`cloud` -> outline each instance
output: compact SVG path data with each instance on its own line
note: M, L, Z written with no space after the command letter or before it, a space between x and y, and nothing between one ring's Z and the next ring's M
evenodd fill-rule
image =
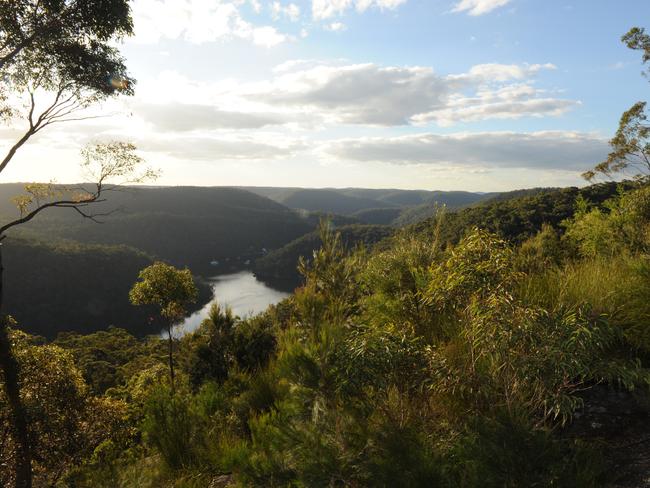
M530 79L542 70L556 69L553 64L514 65L486 64L474 66L466 73L442 76L427 67L384 67L373 64L337 65L318 65L305 61L287 62L275 69L277 77L262 86L251 89L245 97L273 106L292 107L303 112L316 113L338 123L390 126L435 122L441 125L490 119L511 119L527 117L559 116L578 105L577 101L555 98L545 91L535 87Z
M142 103L138 104L133 107L137 114L156 128L163 131L180 132L199 130L230 129L258 129L269 126L287 124L292 118L282 114L268 113L241 112L222 110L210 105L189 104L172 102L164 104Z
M294 3L291 3L287 5L283 5L280 1L273 1L271 4L271 9L272 17L277 20L284 16L293 22L297 22L300 18L301 11L299 6Z
M515 119L523 117L533 117L560 116L579 105L580 102L571 100L554 98L545 96L545 91L535 88L529 83L510 85L496 89L479 89L475 95L470 97L459 95L451 96L446 107L425 113L418 114L413 117L413 123L420 124L435 122L441 126L449 126L459 122L473 122L490 119Z
M607 140L588 133L548 131L527 133L501 132L467 133L447 135L439 135L430 133L388 138L371 138L347 139L326 143L321 150L339 159L363 162L378 162L398 164L415 164L483 168L523 168L539 170L551 170L584 171L603 159L609 153Z
M270 91L251 95L267 103L303 107L310 107L316 111L325 111L343 123L388 125L400 125L407 124L410 117L422 111L422 107L441 107L449 86L429 68L410 68L382 67L372 64L342 66L320 66L303 71L285 74L273 81Z
M490 12L496 9L504 6L510 3L512 0L461 0L456 4L452 10L454 12L466 12L472 16L479 16Z
M290 36L280 33L274 26L255 26L242 18L239 8L241 1L214 0L209 2L201 0L136 0L132 7L136 35L133 42L146 43L157 43L161 38L174 39L182 39L191 43L197 44L235 38L247 40L259 46L271 47L288 40ZM254 10L257 4L253 2L252 6Z
M262 10L262 6L259 0L250 0L249 4L250 2L251 7L255 13L260 14Z
M461 79L477 82L502 82L510 80L519 80L533 76L543 70L556 70L557 68L554 64L550 63L540 64L522 64L524 65L508 64L488 63L473 66L468 73L454 76L455 79Z
M216 161L221 160L266 160L286 158L290 157L297 152L306 149L306 145L300 141L287 141L283 143L252 137L231 139L193 136L187 137L147 137L135 141L138 148L145 152L162 153L179 159L188 160Z
M285 42L287 40L287 36L278 32L273 26L265 26L252 29L250 36L254 44L269 48Z
M340 22L334 22L325 26L325 29L334 32L338 32L343 31L347 29L346 25Z
M312 0L312 15L315 20L325 20L340 15L350 8L354 7L359 12L363 12L372 7L378 8L382 10L394 10L408 0Z

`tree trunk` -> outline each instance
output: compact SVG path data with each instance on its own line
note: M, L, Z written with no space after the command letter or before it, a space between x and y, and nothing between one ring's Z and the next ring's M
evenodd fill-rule
M15 464L15 488L32 488L31 455L26 413L20 397L19 374L19 366L12 352L8 331L8 318L2 314L3 281L2 246L0 243L0 364L4 377L4 387L13 418L13 435L16 447Z
M175 391L174 384L174 376L173 353L173 345L172 326L170 322L168 325L168 331L169 343L168 354L170 373L170 380L172 395Z

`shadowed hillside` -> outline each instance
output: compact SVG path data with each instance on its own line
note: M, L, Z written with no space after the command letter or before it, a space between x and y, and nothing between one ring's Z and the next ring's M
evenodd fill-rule
M159 333L163 325L151 323L149 317L154 315L151 308L135 308L129 303L128 291L137 278L140 270L153 262L151 258L142 252L123 246L109 246L72 243L49 243L10 238L3 243L4 279L4 302L7 312L15 318L21 330L51 338L61 331L94 332L112 325L123 327L136 336ZM199 302L209 300L211 293L209 287L199 283L200 296Z
M315 225L289 209L266 198L236 188L171 187L167 188L130 188L110 193L107 202L92 208L97 213L114 212L102 219L102 225L80 218L74 210L61 209L42 213L38 218L20 228L20 235L41 237L49 240L58 238L96 244L124 244L140 250L155 258L167 260L178 266L188 266L198 273L214 273L209 263L213 260L241 262L261 254L263 248L276 248L312 230ZM9 200L22 191L22 185L0 185L0 215L16 218L17 212Z
M310 260L314 251L320 248L322 244L319 232L316 230L293 241L281 248L270 253L254 262L254 270L257 277L272 284L277 282L285 285L288 283L297 287L301 282L301 278L297 268L300 257ZM347 225L337 228L337 232L340 232L343 245L350 249L359 244L369 247L389 236L395 231L389 227L378 225Z

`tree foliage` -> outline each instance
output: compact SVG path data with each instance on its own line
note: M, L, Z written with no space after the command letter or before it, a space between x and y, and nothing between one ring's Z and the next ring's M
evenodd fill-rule
M182 319L185 315L187 305L195 301L198 294L191 271L186 268L182 270L161 262L156 262L139 272L139 280L134 284L129 293L130 302L134 305L152 305L156 306L160 315L167 325L168 335L168 354L169 368L172 391L174 390L173 329Z
M621 116L618 129L615 135L609 142L612 150L605 161L601 162L592 169L584 173L583 177L589 181L593 180L597 176L611 177L617 174L638 178L644 178L650 175L650 126L647 125L646 102L638 102Z
M63 79L70 80L79 85L106 93L119 89L127 88L131 83L119 52L111 45L110 40L132 34L133 27L128 0L65 0L61 1L13 0L3 0L0 4L0 74L24 74L29 71L57 73Z
M129 294L130 300L135 305L154 305L158 308L160 315L173 324L177 323L184 315L187 305L196 299L197 292L190 269L180 270L170 265L160 262L156 262L141 271L139 275L139 280L134 285Z
M106 441L129 435L127 422L127 404L114 399L93 397L90 392L74 362L71 354L58 346L33 342L26 334L13 330L12 335L16 356L20 365L21 393L29 421L29 432L34 462L33 468L36 486L54 486L70 471L86 462L96 448ZM6 396L0 392L0 429L4 432L0 457L0 480L4 486L12 485L14 473L9 469L13 464L12 453L15 453L12 437L5 435L12 428Z
M562 224L545 222L532 237L509 240L480 227L469 226L457 242L443 241L444 221L436 220L436 228L402 230L376 250L346 250L335 230L326 224L321 227L323 247L301 265L306 284L292 296L256 317L241 318L216 305L197 331L178 339L179 377L172 395L163 375L164 340L158 336L143 343L116 329L90 336L63 335L56 341L78 365L75 381L92 385L87 397L127 403L126 432L103 442L64 475L66 482L76 480L78 486L207 486L231 483L243 486L439 486L443 487L602 486L613 464L613 445L588 423L587 429L602 438L597 443L579 430L594 409L589 392L620 398L647 397L650 378L647 365L650 276L647 263L647 186L618 193L601 205L590 205L584 197L573 203L574 215ZM192 275L161 264L142 276L135 301L153 304L170 318L187 296ZM582 193L602 195L602 186ZM527 230L538 224L524 223Z
M630 49L642 51L642 60L644 64L650 61L650 36L646 33L644 28L634 27L624 35L623 34L622 40Z
M596 165L593 169L582 174L585 179L591 181L599 176L610 178L618 174L639 179L650 177L650 128L647 124L647 115L645 111L647 102L637 102L621 116L618 129L615 135L610 141L611 151L606 160ZM622 40L630 49L642 51L642 62L647 63L650 59L650 37L643 28L635 27L622 36Z

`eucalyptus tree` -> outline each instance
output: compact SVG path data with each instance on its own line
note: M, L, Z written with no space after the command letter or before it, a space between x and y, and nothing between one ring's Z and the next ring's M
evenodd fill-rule
M166 322L168 335L168 359L170 375L170 382L172 393L174 389L173 337L173 329L184 317L187 305L196 301L198 293L190 270L186 268L182 270L161 262L157 262L141 270L139 274L139 280L133 286L129 294L130 301L134 305L153 305L157 307L160 317Z
M598 164L592 169L581 175L590 182L599 176L609 178L617 174L628 176L641 180L650 178L650 126L647 122L646 106L648 102L637 102L621 116L616 134L609 142L611 150L606 160ZM646 33L644 28L635 27L622 36L622 40L630 49L642 51L642 60L644 64L650 62L650 35ZM650 72L650 67L643 75L647 76Z
M610 178L618 174L642 180L650 177L650 127L647 123L646 102L637 102L621 116L618 129L615 135L609 142L611 150L606 159L587 172L583 173L583 177L589 181L593 180L598 176Z
M4 171L19 150L34 136L51 125L80 120L90 117L85 111L89 106L119 94L131 94L134 81L129 77L123 58L113 44L115 40L132 34L133 28L129 0L0 0L0 121L15 124L18 119L24 121L26 126L18 140L9 146L4 156L0 155L0 174ZM95 186L88 188L63 188L52 185L29 185L16 201L21 216L0 225L0 240L5 236L5 232L32 219L42 211L52 208L72 208L85 218L96 220L98 216L87 209L90 205L102 201L113 180L140 181L153 175L149 170L138 174L141 161L135 154L133 145L112 143L87 149L84 154L85 170L95 169ZM6 394L12 413L16 449L15 464L15 487L31 487L32 481L28 420L21 401L18 367L9 342L7 319L2 315L2 263L0 255L0 361Z
M646 33L644 28L634 27L622 37L622 40L630 49L642 51L642 60L644 64L650 62L650 34Z

